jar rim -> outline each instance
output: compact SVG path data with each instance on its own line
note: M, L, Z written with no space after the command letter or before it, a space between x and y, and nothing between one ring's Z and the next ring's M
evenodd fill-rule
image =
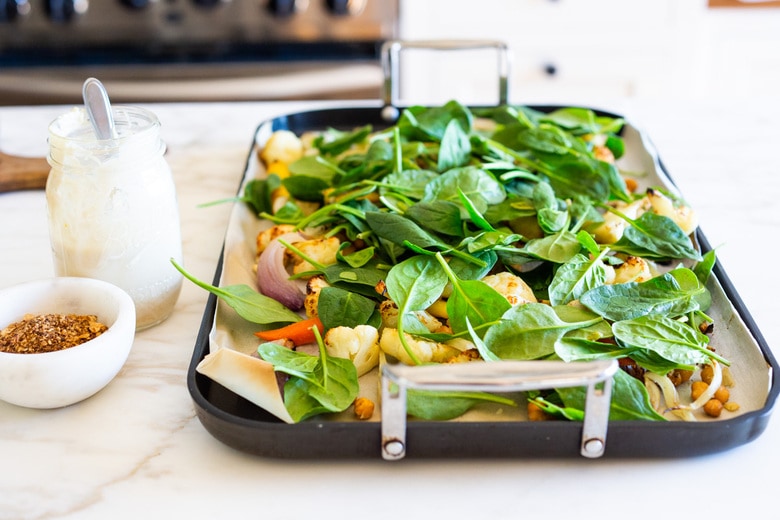
M111 139L101 140L97 139L85 107L77 106L54 119L50 124L48 129L51 136L63 139L88 142L115 141L130 138L151 129L160 127L160 122L157 116L151 111L141 107L128 105L113 105L111 108L118 136Z

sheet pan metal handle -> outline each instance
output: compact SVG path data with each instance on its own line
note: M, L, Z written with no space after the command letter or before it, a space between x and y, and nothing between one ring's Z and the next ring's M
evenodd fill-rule
M384 107L382 114L384 119L390 122L397 120L399 113L397 107L400 97L400 62L402 50L417 49L440 51L456 51L467 50L496 49L498 60L497 72L498 76L498 105L508 104L510 65L510 53L506 43L494 40L423 40L419 41L397 40L391 40L384 43L381 50L381 64L384 78L382 88L382 99Z
M385 364L382 369L381 386L382 399L381 426L382 437L381 444L382 458L390 461L403 459L406 453L406 399L407 389L438 391L478 391L499 393L582 386L587 387L585 410L580 447L581 455L588 458L597 458L604 455L612 389L612 378L618 367L616 360L598 360L587 362L539 361L519 361L477 362L457 364L409 366L401 364Z

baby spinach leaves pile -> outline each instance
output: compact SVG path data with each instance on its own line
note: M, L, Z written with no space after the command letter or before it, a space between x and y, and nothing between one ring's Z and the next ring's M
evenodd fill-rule
M328 129L313 142L318 151L288 165L291 175L283 180L274 175L248 183L243 198L262 218L303 228L319 228L346 238L337 262L328 266L317 265L309 275L322 274L334 290L320 301L319 314L326 327L339 324L380 323L375 306L388 295L399 307L398 337L412 360L420 362L404 333L441 343L459 336L472 340L487 363L502 359L559 359L571 361L630 357L643 368L663 375L674 369L691 369L712 359L728 363L707 348L709 338L697 330L711 301L705 283L715 258L711 252L703 259L673 220L648 212L633 220L623 215L628 225L621 241L606 247L595 242L591 231L601 223L611 201L633 201L616 164L598 159L593 148L598 138L618 159L624 152L620 131L624 121L580 108L565 108L546 113L515 105L474 111L454 101L438 107L409 107L394 126L383 129L364 127L348 131ZM611 419L664 419L651 408L643 383L619 370L615 380ZM679 266L649 281L606 285L607 269L621 262L619 252ZM542 302L511 307L497 291L479 280L488 273L506 270L520 273ZM452 334L431 333L413 316L439 299L447 286L453 287L447 305ZM562 389L539 400L547 410L574 419L581 417L583 394L581 389ZM447 396L437 395L427 407L419 398L410 411L427 418L448 418L453 412L437 414ZM282 184L292 198L277 211L272 211L271 193ZM321 207L307 215L297 201L318 202ZM380 279L386 282L387 294L379 295L373 288ZM698 263L694 269L681 266L684 259ZM462 395L457 395L458 413L464 410Z

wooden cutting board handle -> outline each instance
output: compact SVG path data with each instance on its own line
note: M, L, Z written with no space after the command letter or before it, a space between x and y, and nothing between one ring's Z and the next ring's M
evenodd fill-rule
M30 190L45 189L50 167L46 159L38 157L23 157L10 155L0 152L0 193L21 190Z

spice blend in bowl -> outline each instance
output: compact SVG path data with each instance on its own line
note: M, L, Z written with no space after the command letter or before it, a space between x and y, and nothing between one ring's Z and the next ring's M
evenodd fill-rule
M106 326L98 321L96 315L56 314L46 314L36 315L28 314L23 319L8 326L0 332L0 352L21 353L38 353L55 351L79 345L93 339L107 330Z
M56 277L49 279L23 283L0 290L0 400L20 406L45 409L67 406L86 399L104 388L121 370L130 352L135 334L135 307L132 299L124 290L107 282L88 278Z

